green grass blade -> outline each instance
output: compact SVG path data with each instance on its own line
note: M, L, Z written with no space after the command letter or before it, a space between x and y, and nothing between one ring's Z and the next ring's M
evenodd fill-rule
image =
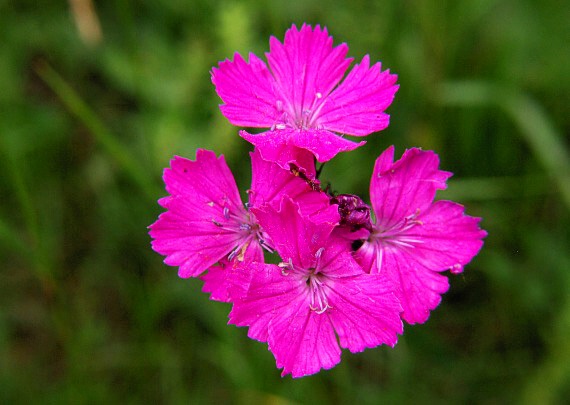
M143 167L141 167L128 151L105 126L89 106L83 101L75 90L53 69L48 65L44 63L39 66L36 70L39 75L54 92L66 107L91 133L101 145L139 187L143 193L151 199L155 199L161 192L150 179Z
M448 82L441 86L438 101L444 105L467 106L498 106L510 117L519 129L519 133L529 145L537 158L551 177L557 184L563 200L570 210L570 156L560 136L541 107L528 96L520 92L505 89L485 82L471 81L464 82Z

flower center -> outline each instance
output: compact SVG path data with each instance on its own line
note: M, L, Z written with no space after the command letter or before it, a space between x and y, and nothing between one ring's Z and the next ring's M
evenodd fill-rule
M373 231L370 235L368 241L371 242L378 242L382 244L391 245L407 248L414 248L416 244L421 244L422 241L408 234L408 232L417 225L423 225L422 221L417 219L420 213L419 208L416 212L393 224L386 224L378 223L373 226Z
M281 272L283 276L287 276L291 273L300 278L305 284L309 295L309 308L319 314L323 313L328 309L333 307L329 303L325 292L326 284L326 276L319 271L320 261L324 248L320 247L315 254L313 264L308 270L302 269L294 265L290 257L287 262L282 262L277 265L281 268Z
M222 230L235 235L236 244L227 257L229 261L236 259L239 261L243 261L246 252L251 243L257 243L272 254L273 250L268 242L264 232L259 225L255 222L250 214L246 211L235 213L230 210L227 206L223 206L222 211L224 221L222 222L212 219L212 223Z
M315 269L309 269L309 274L306 280L306 284L309 290L310 308L318 314L324 313L328 308L333 308L329 305L325 291L325 287L324 278L326 277L321 274L316 273Z
M319 92L316 92L311 105L307 107L294 105L287 103L284 105L283 101L277 99L276 106L277 111L281 113L280 117L277 121L272 129L282 130L288 128L299 129L303 130L308 129L317 129L316 121L323 104L323 94Z

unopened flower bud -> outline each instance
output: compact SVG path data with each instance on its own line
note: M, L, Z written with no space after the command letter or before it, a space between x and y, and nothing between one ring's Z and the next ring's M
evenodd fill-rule
M340 223L341 226L348 226L353 232L362 228L371 229L370 214L370 208L361 198L356 195L348 194L339 194L339 195L331 197L330 204L337 204L339 213L341 218Z

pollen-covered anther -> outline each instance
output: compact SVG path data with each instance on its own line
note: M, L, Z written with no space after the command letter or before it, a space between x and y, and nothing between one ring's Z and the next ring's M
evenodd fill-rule
M316 251L315 256L317 260L320 259L321 256L325 249L326 248L322 247L320 248Z
M281 273L283 276L287 276L289 273L287 270L291 271L295 269L294 268L291 257L289 258L287 262L280 262L277 266L281 269Z
M239 262L243 262L247 249L251 242L251 240L248 240L243 243L235 247L232 251L228 256L228 260L232 261L235 257Z
M404 225L410 225L408 226L419 225L423 225L423 222L420 220L415 219L420 215L420 209L418 208L415 212L407 217L404 218Z

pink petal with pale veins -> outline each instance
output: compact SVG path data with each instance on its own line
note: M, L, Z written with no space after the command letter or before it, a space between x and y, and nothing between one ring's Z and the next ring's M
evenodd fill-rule
M339 153L353 150L365 144L364 141L357 143L344 138L329 131L309 129L305 130L293 129L284 129L280 130L269 131L259 134L250 134L245 131L240 131L240 136L257 147L260 151L264 159L274 161L286 170L290 169L290 164L293 163L302 168L303 162L298 159L300 153L299 149L310 152L320 162L327 162Z
M259 151L263 159L274 162L285 170L290 171L292 167L292 164L308 173L315 173L315 168L312 154L308 151L296 147L290 144L289 140L294 130L283 130L269 131L258 134L250 134L242 129L238 134L246 140L254 145Z
M306 269L314 265L315 254L318 249L325 245L327 239L340 219L336 206L331 205L322 211L319 218L322 222L318 224L301 215L299 205L289 198L283 198L278 210L270 206L266 206L262 209L252 208L251 212L256 216L258 222L271 239L274 247L284 261L291 260L293 265Z
M352 60L346 58L348 47L345 43L333 48L333 40L326 30L317 25L314 29L304 23L300 31L294 26L286 32L283 45L274 36L270 40L270 52L266 55L282 99L285 111L288 115L289 120L299 121L304 118L309 121L312 113L340 81Z
M237 266L247 270L250 262L263 263L264 259L263 251L259 243L250 243L246 246L241 259L233 260L221 259L217 265L210 267L206 273L199 277L205 282L201 291L210 293L210 299L215 301L226 302L232 302L232 296L231 294L233 285L231 276L235 276L235 271L231 270Z
M150 234L153 239L152 246L155 251L166 256L165 264L179 267L179 277L196 277L226 256L238 246L247 243L243 232L238 231L240 224L248 221L247 213L243 207L234 179L222 155L218 159L213 152L199 149L195 161L177 157L171 161L171 168L164 170L164 179L167 191L172 195L159 201L167 209L150 228ZM242 256L251 251L245 244Z
M439 304L442 295L448 288L448 279L437 272L448 270L458 274L481 248L486 232L479 228L480 219L465 215L463 206L449 201L432 202L438 189L444 189L450 173L439 170L439 159L435 153L414 148L406 151L400 160L393 162L394 148L390 147L377 159L370 188L376 219L373 231L355 254L355 258L366 272L383 274L393 282L397 289L397 296L404 308L403 319L410 323L424 323L429 316L429 312Z
M393 146L382 153L376 161L370 185L370 195L377 226L384 228L389 228L407 217L417 215L429 207L433 200L437 190L446 188L446 180L450 177L451 173L439 170L439 157L433 152L413 148L406 151L400 160L393 164L394 148Z
M359 136L364 136L386 128L389 123L389 116L384 112L392 102L398 87L395 83L397 79L396 75L391 74L388 70L382 71L380 62L369 68L369 58L367 54L360 64L356 64L344 80L326 99L319 108L315 122L317 127L340 133Z
M239 273L231 278L235 286L232 291L233 307L230 313L230 323L239 326L249 326L248 337L264 342L268 341L270 349L275 356L278 368L284 368L283 375L290 373L295 377L316 373L322 368L331 368L340 361L340 350L336 341L333 329L327 316L310 310L305 280L297 275L284 275L278 266L252 263L249 273L236 268Z
M299 295L290 301L289 305L281 311L276 313L270 324L269 333L269 348L275 356L278 369L283 367L282 376L291 373L292 377L296 378L316 373L322 369L330 369L340 362L341 351L338 345L334 331L328 316L324 314L318 314L307 306L306 297Z
M247 265L238 265L230 272L231 282L230 293L233 302L233 306L229 316L229 323L238 326L248 326L248 337L264 342L268 341L268 327L275 314L286 310L292 299L302 293L303 282L296 283L292 282L291 278L282 276L280 267L273 265L253 262Z
M291 145L310 151L320 163L329 161L339 153L353 150L365 144L365 141L358 142L354 142L344 138L329 131L309 129L305 130L296 130L290 140Z
M238 189L233 176L222 154L218 159L214 152L198 148L195 161L176 156L171 162L171 168L164 169L163 179L165 183L167 192L172 196L189 196L193 198L199 198L204 201L218 203L222 203L230 208L235 208L242 209L242 204Z
M231 123L235 125L249 127L271 127L284 114L278 107L278 97L275 92L275 81L265 63L254 55L250 54L248 63L237 53L233 62L228 60L220 63L218 68L212 69L212 80L220 97L224 103L220 108L222 112Z
M402 323L400 319L402 308L393 292L394 286L383 276L367 274L354 259L344 239L338 238L333 235L329 240L322 253L317 269L324 279L322 283L326 286L324 290L330 307L327 312L339 337L341 347L357 352L383 344L394 346L397 341L397 334L402 334Z
M162 213L157 221L150 226L150 234L153 239L152 244L153 249L166 257L164 261L167 265L179 267L179 276L183 278L196 277L231 252L234 247L239 243L240 239L238 234L226 230L216 225L212 221L225 221L222 207L210 207L204 202L182 197L178 197L170 201L167 212Z
M257 148L254 152L250 153L252 162L252 184L249 192L249 207L259 207L264 204L279 203L284 195L288 196L297 202L303 215L312 215L320 211L329 207L329 199L325 193L320 191L315 191L307 181L289 171L285 170L281 167L273 162L264 160ZM314 169L303 173L309 178L314 178L315 174ZM313 165L312 159L305 165Z
M403 333L403 325L399 315L402 310L399 302L393 292L394 286L381 275L368 274L362 273L361 275L344 278L335 282L327 292L328 301L331 307L328 313L339 338L341 348L348 348L352 353L362 351L366 348L372 348L384 344L394 346L397 342L397 335Z
M398 249L394 247L382 247L377 244L366 242L356 254L356 259L364 266L365 261L372 263L371 273L379 273L388 278L395 288L395 293L404 310L402 317L408 324L423 323L428 319L430 311L438 306L441 301L441 295L447 291L449 286L448 278L425 267L416 259L414 250ZM368 260L362 260L362 255L369 256Z
M204 283L202 290L203 292L210 293L210 299L215 301L226 302L231 302L227 277L228 275L228 270L226 270L225 265L216 265L211 267L210 267L206 273L200 276Z
M414 246L414 256L424 266L435 271L451 270L452 273L459 273L463 271L463 266L470 262L483 246L483 239L487 233L479 227L480 218L471 217L464 214L464 206L450 201L437 201L421 215L417 219L421 222L406 232L405 237L410 240L420 241Z
M318 264L317 271L323 273L329 279L337 279L362 275L365 273L359 264L354 260L349 246L343 238L336 237L336 233L333 233L322 250L320 259Z

